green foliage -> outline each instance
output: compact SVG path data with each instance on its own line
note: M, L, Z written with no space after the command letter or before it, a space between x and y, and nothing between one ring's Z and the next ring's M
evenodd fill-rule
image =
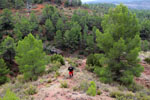
M146 20L142 21L141 25L142 23L140 32L141 34L140 35L143 40L146 40L144 39L149 40L150 40L149 37L150 39L150 28L149 30L150 24L150 20L144 19Z
M21 39L28 35L28 34L32 32L33 28L32 24L30 22L27 18L23 17L22 17L19 22L18 21L15 25L14 32L19 40L20 39Z
M89 83L86 81L84 80L80 83L79 90L86 92L87 91L89 87Z
M56 47L61 48L63 47L64 43L63 35L61 31L59 29L56 33L56 37L55 35L54 39Z
M55 54L51 56L50 60L52 63L55 62L60 62L63 66L65 63L64 58L60 55L56 54Z
M30 21L32 29L33 30L38 30L39 23L37 18L35 14L32 12L30 15Z
M31 34L28 35L28 36L23 39L23 40L18 42L18 47L17 45L16 51L17 53L15 58L17 63L18 63L20 71L20 72L24 74L25 81L26 80L30 80L30 79L34 80L45 71L45 64L46 62L44 58L45 58L45 53L43 52L43 48L42 41L40 40L35 39L33 35Z
M139 36L139 29L140 29L137 18L136 18L135 14L133 14L129 11L127 7L121 4L114 9L110 9L109 13L108 14L104 16L104 19L102 23L103 28L104 32L103 34L97 30L96 32L97 38L97 46L104 52L104 56L103 58L107 59L108 66L105 67L100 70L100 78L105 78L101 80L105 80L107 79L106 77L110 76L111 80L117 81L122 83L125 84L131 84L133 81L134 76L135 76L139 77L141 72L143 71L143 67L139 65L138 52L139 54L140 48L141 40ZM134 27L133 25L134 23ZM108 73L109 71L109 75Z
M0 25L2 28L0 29L5 30L9 30L13 28L13 19L11 10L7 9L4 9L0 17Z
M127 86L127 87L129 91L135 92L139 91L143 89L143 86L139 85L135 83L133 83Z
M91 96L96 96L96 85L94 81L92 81L91 80L90 85L86 93Z
M2 84L8 81L8 79L6 75L9 73L9 70L6 65L3 59L0 59L0 84Z
M12 92L8 89L6 92L6 93L2 100L20 100L20 98L16 96L16 94Z
M101 90L97 90L97 95L101 95L102 94Z
M25 6L23 5L25 5L23 0L15 0L15 7L16 9L20 9L21 8Z
M62 19L60 18L59 18L56 25L56 29L59 30L63 32L64 28L64 24Z
M30 84L29 89L28 87L26 91L24 92L29 95L33 95L37 93L36 87L31 85Z
M0 55L2 55L3 59L8 62L10 63L8 64L12 64L13 60L15 56L15 49L16 47L14 39L8 36L7 36L3 42L1 43L1 47L0 51L1 49Z
M54 77L56 78L60 76L60 73L57 71L56 70Z
M47 19L45 23L46 35L48 40L52 40L54 37L54 32L55 28L54 28L53 24L50 19Z
M60 68L61 64L62 63L55 61L57 62L53 62L52 66L49 68L47 72L49 73L55 71L55 72Z
M65 7L72 6L81 6L82 4L81 0L70 0L72 1L66 0L65 3Z
M61 88L68 88L68 85L66 81L62 82L61 83Z
M78 49L79 45L80 45L81 35L81 28L79 24L75 22L72 27L70 31L68 30L65 32L64 37L65 42L65 46L68 47L74 51L74 50Z
M141 42L141 47L142 51L148 51L150 48L150 43L146 40L145 40Z
M149 65L150 63L150 58L145 58L144 61L148 63Z

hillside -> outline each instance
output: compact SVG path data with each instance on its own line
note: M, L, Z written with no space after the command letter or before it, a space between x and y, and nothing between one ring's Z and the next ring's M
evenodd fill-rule
M50 1L38 0L33 0L31 4L25 0L16 0L15 2L11 1L6 2L4 1L0 1L0 65L0 100L150 100L150 45L150 18L148 10L131 10L123 4L116 6L112 4L84 4L82 5L80 0L55 0ZM75 70L69 72L69 67ZM24 4L29 3L29 8Z

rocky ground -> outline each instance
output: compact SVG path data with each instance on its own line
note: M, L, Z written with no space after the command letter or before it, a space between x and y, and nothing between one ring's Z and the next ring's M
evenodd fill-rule
M35 100L114 100L113 98L109 97L109 92L102 91L102 94L94 97L89 96L83 91L73 91L74 86L75 87L77 87L83 82L88 82L93 80L97 81L97 79L91 75L93 73L90 73L84 70L86 64L86 60L82 60L82 64L78 66L75 70L74 76L73 78L69 78L68 75L68 71L67 69L69 65L67 61L66 64L66 65L61 67L59 70L60 76L56 79L52 79L52 83L48 84L39 84L38 87L38 93L34 95ZM99 82L96 82L98 88L103 88L108 86ZM59 87L61 86L61 82L65 82L64 81L68 84L68 88L64 88L66 89ZM51 77L50 75L49 78Z

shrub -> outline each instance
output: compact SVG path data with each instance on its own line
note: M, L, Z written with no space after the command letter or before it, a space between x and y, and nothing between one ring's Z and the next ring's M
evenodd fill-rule
M47 83L51 83L52 81L50 78Z
M139 85L135 83L133 83L127 86L128 90L134 92L139 91L144 88L142 87L144 86Z
M101 95L102 94L101 90L97 90L97 95Z
M53 63L51 67L49 68L47 72L49 73L55 71L55 72L60 68L61 64L58 62L54 62L56 63Z
M18 74L17 79L20 83L24 83L25 82L24 77L23 75L19 75Z
M61 83L61 88L68 88L68 85L66 81L62 82Z
M60 74L57 70L54 76L56 79L59 75L60 77Z
M50 60L52 63L56 62L60 62L63 66L65 63L64 58L60 55L56 54L55 54L51 56Z
M29 95L33 95L37 93L36 87L31 85L30 84L29 88L24 92Z
M77 91L78 89L78 87L76 85L74 88L73 86L73 91Z
M6 93L2 100L20 100L20 98L16 96L16 94L12 92L8 89L6 92Z
M149 65L150 63L150 58L145 58L144 61L148 63Z
M88 89L86 93L91 96L96 96L96 85L94 81L91 81L90 83L90 87Z
M142 51L148 51L150 48L150 43L146 40L145 40L141 42L141 47Z
M87 81L83 81L80 83L79 90L86 92L88 90L89 84Z

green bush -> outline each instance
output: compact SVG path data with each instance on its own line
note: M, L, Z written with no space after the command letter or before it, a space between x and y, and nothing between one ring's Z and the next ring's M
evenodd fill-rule
M24 76L23 75L19 75L18 74L17 79L20 83L24 83L25 81Z
M135 92L139 91L143 89L143 86L139 85L135 83L133 83L127 86L127 87L129 91Z
M64 59L61 55L55 54L51 56L50 60L52 63L57 62L59 62L63 65L65 65L65 63Z
M101 95L102 94L101 90L97 90L97 95Z
M57 70L54 76L56 79L59 75L60 77L60 74Z
M12 92L8 89L6 92L6 93L2 100L20 100L20 98L16 96L16 94ZM0 100L1 100L1 99L0 98Z
M62 82L61 83L61 88L68 88L68 85L66 81Z
M37 93L36 87L31 85L29 87L25 92L27 95L33 95Z
M141 47L142 51L148 51L150 48L150 43L146 40L145 40L141 42Z
M91 80L90 85L86 93L88 94L86 95L95 96L96 96L96 85L94 81L92 81Z
M60 62L55 62L55 64L54 62L50 68L49 68L47 72L49 73L55 71L55 72L59 69L61 65Z
M99 68L101 67L96 67L94 70L95 73L100 77L100 81L104 83L111 83L112 82L111 73L109 69L107 68L109 67L105 67ZM109 73L109 74L108 75L108 73Z
M80 83L79 90L86 92L88 90L89 84L87 81L83 81Z
M150 58L145 58L144 61L148 63L149 65L150 63Z

